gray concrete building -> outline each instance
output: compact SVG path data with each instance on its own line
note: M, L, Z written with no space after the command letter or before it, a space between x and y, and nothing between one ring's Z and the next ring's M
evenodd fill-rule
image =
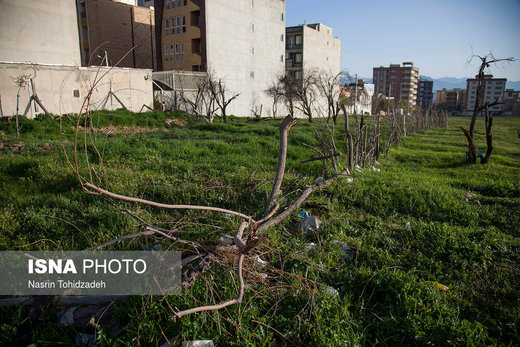
M341 40L337 37L333 37L333 29L322 24L313 24L287 27L285 31L286 35L285 71L287 75L297 79L301 79L303 71L313 69L318 69L328 74L335 75L340 73L341 69Z

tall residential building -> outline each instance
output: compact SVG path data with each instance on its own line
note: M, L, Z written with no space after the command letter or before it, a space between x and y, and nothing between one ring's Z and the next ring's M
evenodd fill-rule
M327 73L335 75L340 73L341 47L341 40L333 35L333 29L319 23L313 24L287 27L285 31L286 35L286 44L285 65L286 75L300 79L304 70L317 68Z
M230 93L240 93L239 97L229 105L229 113L239 116L248 116L259 110L265 112L272 102L265 92L276 77L284 73L285 31L285 0L155 0L157 50L157 63L159 71L178 70L212 72L216 78L222 79Z
M482 87L483 97L482 103L492 103L496 101L502 102L507 80L506 78L493 78L493 75L484 75ZM476 96L478 81L478 75L473 79L467 79L467 102L465 108L467 112L473 112L475 106ZM502 112L502 104L498 104L488 109L493 112Z
M425 109L431 106L432 104L433 94L432 89L433 91L433 81L425 80L420 79L418 84L417 105Z
M136 6L137 0L118 1L106 0L76 0L78 15L82 62L82 66L106 64L105 53L108 57L108 65L112 66L138 68L155 68L155 44L154 11L148 8Z
M403 62L403 64L392 64L388 67L383 67L373 68L373 82L375 86L375 95L380 93L388 97L393 97L398 103L405 102L409 102L410 105L417 105L417 99L419 79L419 68L413 66L413 62Z

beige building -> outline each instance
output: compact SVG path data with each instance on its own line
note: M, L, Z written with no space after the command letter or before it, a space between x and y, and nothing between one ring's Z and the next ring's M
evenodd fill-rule
M231 94L240 93L239 97L230 104L228 113L240 116L248 116L261 111L265 116L272 104L272 100L265 92L276 77L284 73L285 25L285 0L155 0L156 23L162 23L156 26L157 47L158 71L172 71L179 70L212 72L216 78L222 79Z
M414 66L412 62L405 62L402 64L392 64L388 67L382 67L373 68L373 82L375 86L375 93L378 94L380 93L386 96L394 98L398 103L405 102L409 103L411 105L416 105L417 101L419 78L419 68Z
M333 35L333 29L322 24L315 24L287 27L286 30L286 51L285 55L286 61L285 65L286 75L290 76L297 79L301 79L303 71L307 70L318 69L328 74L335 75L339 74L341 69L341 40Z
M154 10L136 5L137 1L131 0L124 1L100 0L76 0L77 6L82 62L82 66L107 64L104 60L105 53L108 57L108 65L113 66L155 69L156 56L155 49L156 45L155 41Z
M439 109L449 111L452 115L457 114L463 110L465 106L465 96L466 94L464 89L454 88L456 89L449 90L443 89L436 92L435 106Z
M505 90L507 79L503 78L493 78L493 75L484 75L483 86L483 96L482 105L485 103L492 103L496 101L501 103L503 99L503 95ZM467 98L466 107L466 112L473 112L475 106L478 81L478 76L474 76L477 78L467 80L467 93L466 100ZM502 104L498 104L490 108L489 110L495 112L502 112Z

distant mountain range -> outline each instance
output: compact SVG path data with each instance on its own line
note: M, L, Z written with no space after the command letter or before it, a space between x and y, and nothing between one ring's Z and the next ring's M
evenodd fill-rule
M449 89L447 90L456 88L465 89L467 85L465 81L471 77L464 78L444 77L436 79L425 75L420 75L420 79L431 80L435 83L433 85L433 90L434 94L437 90L441 90L444 88ZM520 90L520 81L507 81L506 86L507 89L511 89ZM360 79L364 79L366 83L373 83L372 78L366 78L360 77Z

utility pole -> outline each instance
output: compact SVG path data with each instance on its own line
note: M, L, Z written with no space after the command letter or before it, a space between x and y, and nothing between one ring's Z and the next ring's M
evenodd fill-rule
M356 112L357 106L357 98L358 82L358 74L354 75L356 76L355 85L355 95L354 108L354 112L355 118L357 115L357 110Z

